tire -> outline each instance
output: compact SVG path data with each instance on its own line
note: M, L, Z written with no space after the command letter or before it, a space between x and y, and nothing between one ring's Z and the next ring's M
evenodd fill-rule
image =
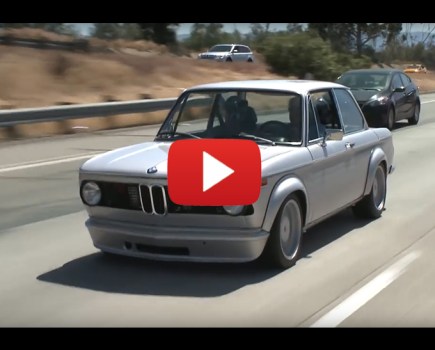
M385 125L385 127L389 129L389 130L393 130L395 123L395 111L393 107L390 107L387 113L387 119Z
M253 63L253 62L252 58L248 58L247 62L252 63Z
M226 60L226 62L232 62L232 60L229 56Z
M417 102L414 108L414 113L412 117L408 119L408 123L411 125L415 125L419 122L420 112L420 104L418 103Z
M362 199L356 205L352 207L353 212L356 217L367 219L375 219L380 217L385 208L386 194L387 187L386 186L386 175L384 167L380 163L376 170L372 187L370 193Z
M296 196L294 195L290 195L283 204L279 210L272 228L271 233L265 248L264 257L267 263L275 267L287 269L295 265L299 257L303 231L303 222L301 206Z

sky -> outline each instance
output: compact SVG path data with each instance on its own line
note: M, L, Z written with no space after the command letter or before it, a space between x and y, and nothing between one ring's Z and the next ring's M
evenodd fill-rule
M242 33L245 34L250 32L250 23L223 23L224 30L228 32L232 32L236 29ZM93 24L91 23L73 23L76 29L83 35L87 35L89 34ZM178 35L183 35L190 34L193 23L181 23L176 29ZM287 26L287 23L273 23L269 26L271 31L280 30L285 30Z
M224 29L225 31L232 32L237 29L241 33L245 34L250 32L250 23L223 23ZM408 31L410 27L412 31L427 31L433 28L434 23L426 24L412 23L411 27L409 23L403 23L403 30ZM78 30L82 35L89 35L90 31L92 27L92 23L72 23ZM176 30L177 30L177 35L182 35L189 34L191 30L193 23L180 23ZM269 30L274 31L285 30L287 26L287 23L271 23Z

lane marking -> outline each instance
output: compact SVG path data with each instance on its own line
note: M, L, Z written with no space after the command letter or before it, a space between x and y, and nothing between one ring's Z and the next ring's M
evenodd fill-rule
M421 102L421 104L425 104L428 103L435 102L435 100L428 100L430 101L425 101Z
M350 296L311 325L310 327L335 327L338 325L360 308L405 272L406 268L421 255L421 252L411 252L402 258L383 272Z
M10 172L11 171L27 169L37 167L48 165L53 165L58 164L80 160L93 157L104 152L95 152L91 153L69 156L71 157L56 158L48 159L40 161L35 162L23 163L19 165L8 166L4 168L0 168L0 173Z

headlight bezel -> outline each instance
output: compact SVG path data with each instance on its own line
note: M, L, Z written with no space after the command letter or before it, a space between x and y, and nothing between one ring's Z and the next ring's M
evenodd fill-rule
M238 205L236 206L222 206L222 207L227 214L232 216L236 216L243 215L243 213L247 210L247 206L243 205Z
M102 197L102 193L101 188L96 181L85 181L84 183L83 181L80 191L80 196L82 200L83 203L89 206L97 206L101 201Z

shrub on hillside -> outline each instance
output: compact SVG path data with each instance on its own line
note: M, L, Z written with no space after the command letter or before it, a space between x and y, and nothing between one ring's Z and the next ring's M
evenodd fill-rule
M335 80L343 71L354 68L370 67L370 60L366 57L354 58L350 55L334 52L329 43L321 39L317 34L310 32L303 32L299 33L281 33L269 36L257 49L263 54L266 62L275 73L288 76L293 75L303 79L308 73L318 80Z

